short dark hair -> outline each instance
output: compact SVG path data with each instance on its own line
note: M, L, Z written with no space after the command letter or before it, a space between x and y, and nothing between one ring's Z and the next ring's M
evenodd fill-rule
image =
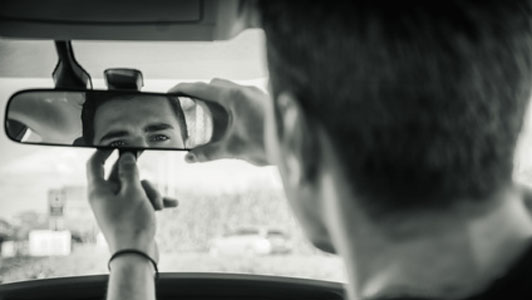
M134 98L139 94L126 92L122 93L115 92L111 93L101 93L87 92L82 108L81 116L82 126L82 136L84 144L92 145L94 142L94 120L97 109L102 105L116 98L121 97L116 101L126 101L130 98ZM172 109L175 114L181 130L181 135L184 141L188 136L188 131L183 110L179 102L179 100L169 96L167 99Z
M296 97L307 116L324 127L331 138L338 155L345 163L345 171L356 195L361 195L363 205L375 213L392 213L449 207L459 199L483 200L511 182L515 147L529 99L532 80L532 49L531 10L529 1L470 1L466 0L420 1L291 1L266 0L260 2L259 8L267 41L267 56L274 99L282 92L290 92Z

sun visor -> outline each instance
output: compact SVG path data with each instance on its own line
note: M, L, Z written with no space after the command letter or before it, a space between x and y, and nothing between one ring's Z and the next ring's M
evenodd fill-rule
M95 0L49 0L45 1L23 0L1 0L0 5L0 36L7 38L51 39L60 40L146 40L205 41L229 39L248 27L253 27L250 22L252 12L253 0L155 0L149 1L131 0L123 1Z

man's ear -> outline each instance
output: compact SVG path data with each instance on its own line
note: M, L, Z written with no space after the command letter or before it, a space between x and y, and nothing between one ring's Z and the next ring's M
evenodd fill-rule
M322 201L320 197L318 172L324 169L319 140L318 124L314 123L311 116L307 115L295 97L289 93L282 93L277 97L274 112L276 120L277 137L279 152L278 158L285 182L289 184L289 189L285 188L295 210L294 211L312 243L323 252L336 253L322 215Z
M285 168L286 178L289 182L295 186L307 183L311 183L315 178L320 157L319 155L319 143L317 143L317 132L311 129L316 125L311 123L311 118L306 114L297 100L291 93L283 93L278 96L276 108L277 130L279 145L282 154L281 159Z

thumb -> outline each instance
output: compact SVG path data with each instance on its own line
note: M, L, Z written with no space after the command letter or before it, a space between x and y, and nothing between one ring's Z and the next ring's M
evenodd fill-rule
M209 143L211 144L202 145L190 150L185 157L186 162L190 163L201 162L205 162L209 161L223 158L227 158L227 154L223 151L222 146L218 143Z
M138 170L136 164L136 159L132 153L127 152L123 154L119 159L118 172L118 176L120 181L121 191L127 190L139 184L139 179Z

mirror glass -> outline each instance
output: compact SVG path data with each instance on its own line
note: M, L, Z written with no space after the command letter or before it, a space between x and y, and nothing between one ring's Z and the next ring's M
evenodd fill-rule
M6 113L5 130L10 139L23 143L71 146L151 149L165 149L186 150L208 143L213 136L213 107L205 102L185 96L143 92L95 90L87 91L44 90L29 90L17 93L11 97Z

